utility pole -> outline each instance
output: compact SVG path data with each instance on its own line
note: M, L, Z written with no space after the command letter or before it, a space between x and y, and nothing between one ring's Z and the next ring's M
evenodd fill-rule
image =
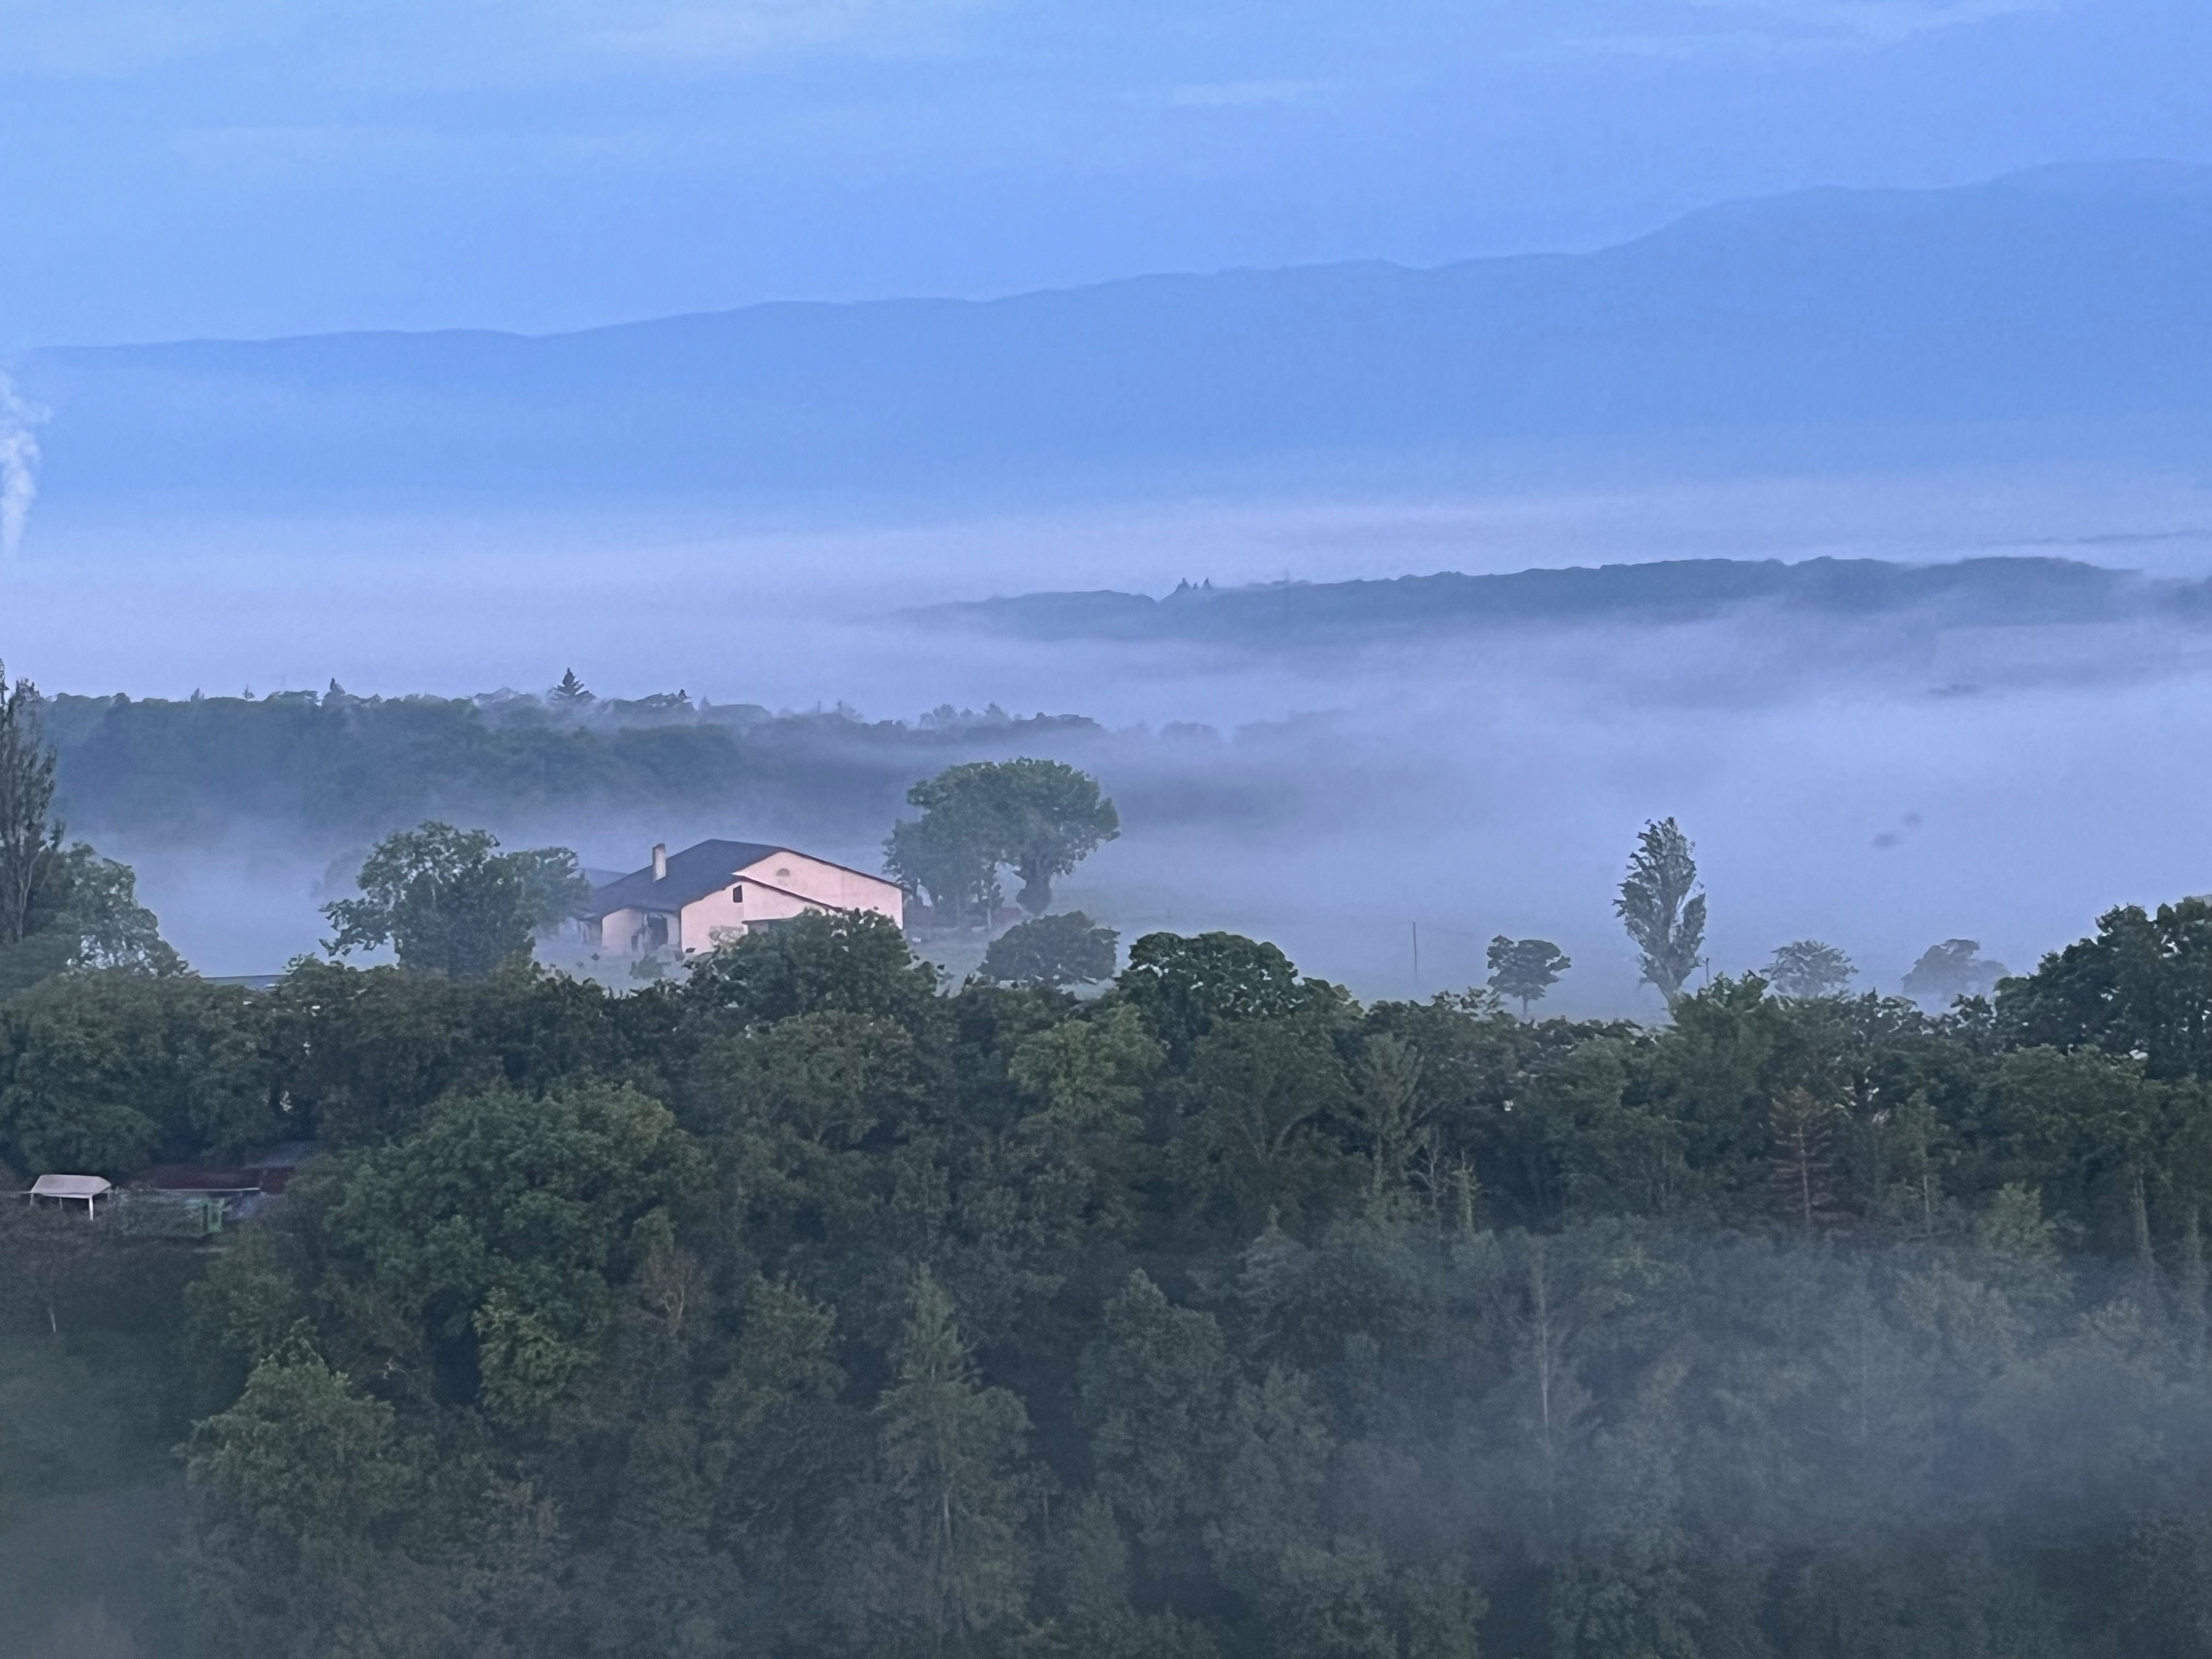
M1419 945L1418 921L1409 923L1411 930L1413 983L1417 996L1419 990L1421 982Z

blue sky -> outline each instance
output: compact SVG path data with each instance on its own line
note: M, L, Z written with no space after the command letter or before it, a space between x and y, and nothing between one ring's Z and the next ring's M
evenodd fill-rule
M1412 263L1619 240L1706 202L1815 184L1939 185L2048 161L2151 156L2212 161L2212 8L2197 0L0 0L0 346L362 328L479 325L541 331L769 299L995 293L1154 270L1382 257Z

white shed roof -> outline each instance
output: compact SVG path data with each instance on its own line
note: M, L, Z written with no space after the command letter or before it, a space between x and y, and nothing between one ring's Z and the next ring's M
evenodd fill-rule
M46 1174L38 1177L30 1190L32 1196L79 1200L93 1199L111 1190L112 1183L104 1178L94 1176L68 1174Z

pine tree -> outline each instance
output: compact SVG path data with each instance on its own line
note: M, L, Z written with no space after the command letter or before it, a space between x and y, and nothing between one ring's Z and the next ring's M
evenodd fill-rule
M1197 1522L1210 1516L1218 1501L1218 1474L1237 1378L1224 1336L1212 1314L1174 1306L1154 1282L1139 1270L1105 1306L1099 1330L1080 1362L1080 1408L1097 1474L1097 1489L1148 1547L1195 1540Z
M1018 1397L1006 1389L984 1386L957 1328L951 1299L926 1267L915 1278L907 1322L896 1350L895 1381L877 1405L878 1479L854 1523L874 1535L855 1583L853 1609L863 1627L902 1629L912 1650L933 1655L974 1652L994 1631L1016 1624L1024 1611L1028 1549L1024 1528L1039 1485L1027 1466L1028 1415Z

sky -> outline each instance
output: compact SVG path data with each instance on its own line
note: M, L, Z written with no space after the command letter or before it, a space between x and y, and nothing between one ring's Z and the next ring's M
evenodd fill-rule
M1815 185L1942 186L2053 161L2153 157L2212 161L2212 9L2191 0L0 0L0 348L369 328L481 326L541 331L775 299L995 294L1154 271L1380 258L1420 264L1505 252L1602 246L1711 202Z

